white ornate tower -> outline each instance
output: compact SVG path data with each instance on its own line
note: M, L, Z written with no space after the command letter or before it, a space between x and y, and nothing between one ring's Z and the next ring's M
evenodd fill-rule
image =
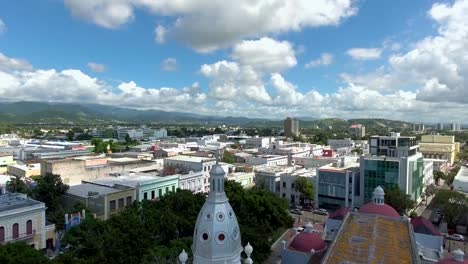
M210 172L210 191L208 197L199 214L197 219L193 237L192 251L194 256L193 264L240 264L241 260L240 255L243 250L238 222L235 214L224 191L224 187L225 173L222 167L218 163L218 159L219 155L217 155L217 161Z
M374 191L373 194L373 203L378 204L384 204L384 198L385 194L383 188L379 186L377 186Z

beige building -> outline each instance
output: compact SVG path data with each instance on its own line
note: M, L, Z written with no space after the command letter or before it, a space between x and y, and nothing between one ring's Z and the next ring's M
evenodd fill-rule
M7 243L22 241L30 245L36 249L52 248L55 243L55 225L46 225L45 216L45 212L46 208L44 203L26 197L26 195L18 193L9 193L0 195L0 245Z
M450 165L453 165L456 159L459 152L459 143L455 141L455 136L431 135L423 135L419 144L420 146L420 152L423 154L424 158L431 159L447 160Z
M71 186L67 192L63 197L64 208L73 208L74 204L80 203L84 204L88 208L89 208L96 218L103 220L107 219L112 215L117 213L135 201L136 197L136 193L135 189L130 187L116 184L112 187L91 183L83 183L75 186Z
M299 120L294 118L287 117L284 121L284 135L287 136L299 136L300 132Z
M35 163L31 164L19 164L9 165L7 169L8 174L22 178L24 177L28 177L41 175L40 163Z
M96 165L93 161L90 166L90 160L74 159L58 159L54 160L43 160L41 163L41 175L43 176L47 173L57 174L61 176L62 181L66 184L71 185L76 185L81 184L82 181L108 176L112 173L119 173L142 167L146 167L154 163L150 161L134 160L135 159L128 160L108 159L105 164L101 159Z

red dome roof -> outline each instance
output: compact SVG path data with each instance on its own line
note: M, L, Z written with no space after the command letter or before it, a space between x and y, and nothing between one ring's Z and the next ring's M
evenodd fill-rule
M312 233L302 232L296 236L289 246L289 248L306 253L310 253L311 251L312 250L317 251L321 251L325 249L326 248L326 244L322 238L321 239L319 235Z
M343 220L345 216L349 213L349 209L346 207L342 207L333 213L327 218L337 220Z
M359 209L359 213L373 214L387 216L387 217L400 218L400 216L396 210L390 206L386 204L380 204L372 203L373 202L365 204L365 205Z

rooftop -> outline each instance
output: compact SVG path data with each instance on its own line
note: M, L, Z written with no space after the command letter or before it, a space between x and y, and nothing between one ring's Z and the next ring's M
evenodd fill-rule
M13 155L9 153L0 153L0 157L4 157L11 156Z
M357 162L347 162L343 167L339 166L333 165L333 163L328 164L319 168L319 171L323 171L338 172L343 172L348 169L353 168L359 168L360 164Z
M387 264L399 263L403 264L416 263L418 255L413 246L411 231L409 227L409 223L400 219L394 219L382 216L361 214L357 213L350 213L345 219L343 224L337 235L335 240L331 245L322 263L334 264L345 263L378 263Z
M177 161L194 162L200 163L202 162L211 161L215 161L215 159L213 158L202 157L192 156L188 156L180 155L178 156L177 156L165 158L165 160Z
M10 167L14 167L23 170L40 170L41 166L41 164L39 163L33 163L29 164L17 164L9 165Z
M16 209L28 207L33 206L41 206L45 208L45 207L44 203L28 198L25 194L17 193L9 193L1 195L0 196L0 212L3 212Z
M465 166L461 166L460 169L455 177L455 180L466 182L468 182L468 168Z
M129 173L131 174L126 174L115 176L104 177L87 181L86 182L90 183L94 183L104 185L111 187L117 184L131 187L135 188L139 185L152 184L152 183L161 182L169 180L172 180L179 177L169 176L162 177L149 174L139 173Z
M67 192L67 194L69 194L77 196L86 198L88 197L90 192L98 193L95 195L108 195L108 194L120 192L122 190L114 189L116 188L107 187L89 183L82 183L82 184L71 186Z

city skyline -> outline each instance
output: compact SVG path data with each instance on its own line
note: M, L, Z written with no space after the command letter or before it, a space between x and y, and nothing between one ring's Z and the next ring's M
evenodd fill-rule
M467 47L468 23L463 19L468 9L468 0L423 2L386 1L382 2L359 1L299 1L296 6L280 1L261 1L254 5L248 1L222 5L201 1L108 1L92 2L67 0L63 1L32 2L20 1L2 3L0 10L0 96L4 100L16 101L23 100L62 102L95 103L145 109L153 108L167 111L192 112L208 115L262 117L281 119L286 116L320 118L383 118L436 123L441 121L466 123L468 114L466 80L462 77L468 70L468 66L463 59Z

